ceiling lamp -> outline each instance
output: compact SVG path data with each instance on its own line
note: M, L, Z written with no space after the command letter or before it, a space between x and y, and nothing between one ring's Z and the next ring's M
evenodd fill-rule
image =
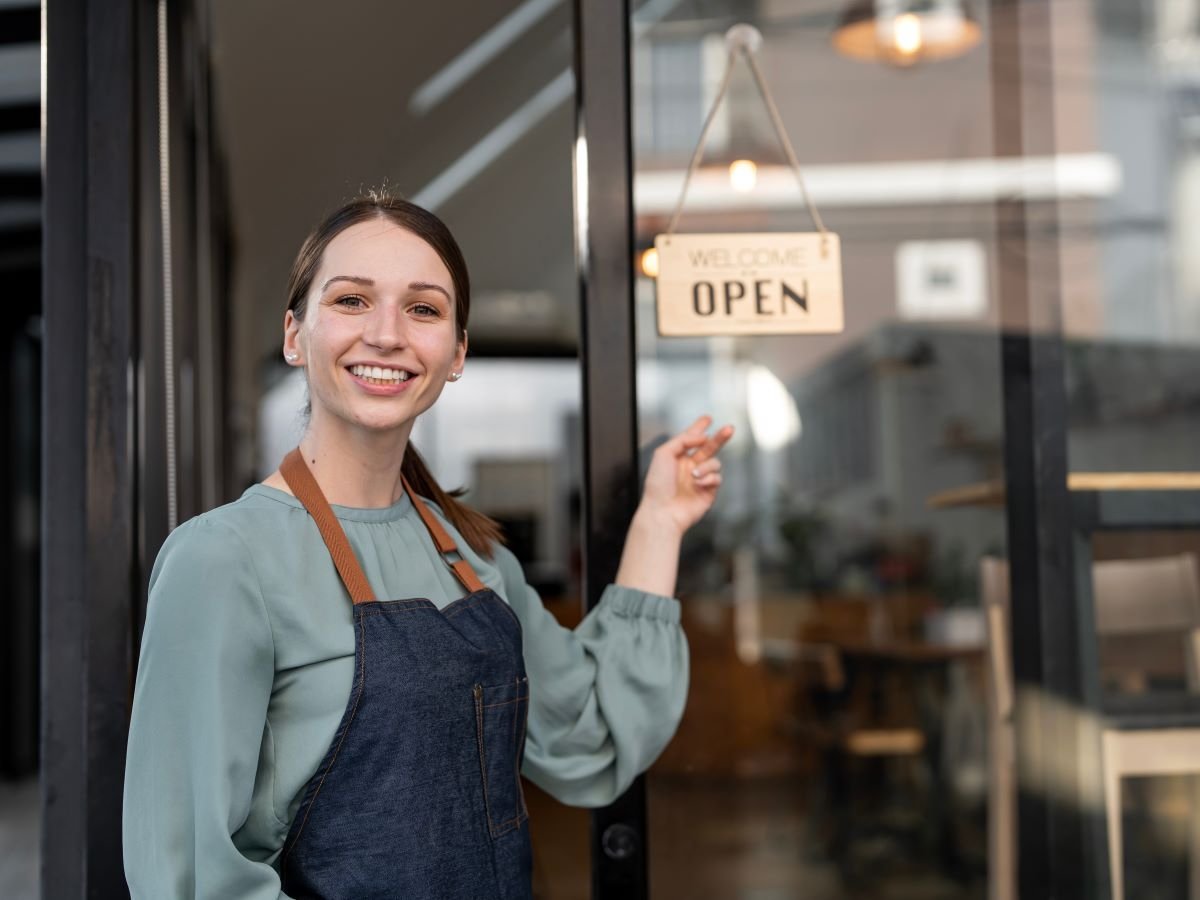
M979 23L968 11L965 0L853 0L842 17L832 39L834 47L844 55L855 59L884 62L904 67L923 61L941 60L962 55L978 43L981 35Z

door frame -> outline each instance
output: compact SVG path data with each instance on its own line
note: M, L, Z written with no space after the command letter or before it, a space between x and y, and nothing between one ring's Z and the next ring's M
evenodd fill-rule
M582 531L583 590L587 609L593 608L617 572L626 531L640 496L635 374L631 98L629 0L574 0L575 140L573 150L575 238L580 305L580 348L583 440ZM594 900L644 900L648 892L645 778L640 776L616 802L591 814L592 883Z

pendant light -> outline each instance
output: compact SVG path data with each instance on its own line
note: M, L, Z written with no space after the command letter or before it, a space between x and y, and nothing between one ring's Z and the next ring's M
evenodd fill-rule
M853 0L842 16L832 38L833 46L846 57L868 61L879 61L902 67L912 66L918 62L946 59L964 54L979 42L981 34L979 23L970 13L965 0Z

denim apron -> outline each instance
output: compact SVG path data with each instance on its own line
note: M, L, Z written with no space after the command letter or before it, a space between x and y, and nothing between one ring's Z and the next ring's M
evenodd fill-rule
M531 846L520 776L528 708L528 686L523 662L521 627L510 606L482 583L467 561L457 556L455 542L407 483L403 486L438 548L467 594L440 610L428 599L377 601L342 529L300 453L294 449L281 466L281 474L315 521L353 603L355 674L348 704L327 753L307 785L278 862L283 892L297 900L364 900L368 898L528 900L531 896Z

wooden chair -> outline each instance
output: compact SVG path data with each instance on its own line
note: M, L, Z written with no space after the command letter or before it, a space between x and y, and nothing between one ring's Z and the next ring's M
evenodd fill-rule
M986 556L981 563L981 592L986 624L988 665L987 692L988 722L988 842L989 900L1016 900L1016 761L1013 713L1013 680L1008 648L1009 569L1006 560Z
M818 703L815 717L805 717L809 733L819 737L821 745L832 746L849 757L868 758L873 757L918 756L924 749L924 736L914 722L874 721L865 696L851 697L843 645L865 642L870 635L872 616L887 607L885 631L905 631L913 625L909 620L925 609L925 598L884 600L853 598L818 603L817 622L808 622L794 643L795 669L809 689L810 699Z
M1115 657L1118 683L1143 689L1151 676L1183 675L1189 693L1200 693L1200 576L1195 555L1184 554L1163 558L1098 562L1093 565L1093 589L1096 627L1103 662L1105 656ZM1013 681L1009 657L1009 575L1007 561L987 557L981 563L981 586L988 627L990 751L989 766L989 897L993 900L1016 899L1016 839L1015 740L1013 726ZM1102 766L1113 900L1124 900L1121 782L1125 777L1182 774L1200 775L1200 727L1189 725L1172 726L1169 715L1140 713L1132 707L1124 714L1105 715L1101 720ZM1200 899L1200 827L1192 827L1190 896ZM1160 638L1171 637L1176 653L1163 653ZM1119 653L1122 643L1132 646L1132 652ZM1200 818L1198 803L1192 817Z
M803 707L789 724L791 735L820 753L829 796L825 798L824 817L829 829L829 852L843 869L843 877L855 877L853 846L862 838L885 832L890 837L911 837L881 815L860 815L856 808L870 796L858 774L863 767L872 778L890 784L898 769L908 773L911 784L920 785L927 740L919 725L911 696L892 685L884 685L846 654L845 647L868 642L872 632L872 618L885 606L889 614L883 628L888 634L908 631L911 619L928 604L925 598L853 598L828 598L816 602L814 614L799 630L793 649L791 668L799 686L798 701Z

